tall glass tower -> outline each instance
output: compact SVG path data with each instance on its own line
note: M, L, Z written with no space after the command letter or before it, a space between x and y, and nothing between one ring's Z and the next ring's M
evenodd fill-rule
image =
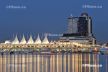
M78 26L77 28L78 22L78 18L76 17L72 17L72 14L69 18L68 16L68 28L67 32L70 34L73 33L77 33L78 31Z
M60 39L64 41L77 41L78 43L82 42L81 43L85 42L83 43L95 44L96 42L96 40L92 33L92 18L86 13L82 13L81 16L75 17L72 16L68 17L68 23L67 27L68 25L67 29L67 33L64 33L62 37Z
M91 17L89 17L87 13L82 13L81 16L77 17L71 17L73 16L68 17L68 26L67 33L70 34L75 34L73 35L77 34L75 35L86 36L92 36L92 28L91 24L92 26L92 21Z
M90 16L89 17L87 13L82 13L80 17L79 16L78 27L78 32L82 34L80 35L88 36L92 36L92 20Z

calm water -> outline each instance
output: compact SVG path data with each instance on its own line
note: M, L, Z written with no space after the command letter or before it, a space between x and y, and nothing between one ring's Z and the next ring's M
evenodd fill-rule
M108 55L104 55L92 54L59 54L49 55L30 54L3 54L4 55L0 55L0 72L108 72Z

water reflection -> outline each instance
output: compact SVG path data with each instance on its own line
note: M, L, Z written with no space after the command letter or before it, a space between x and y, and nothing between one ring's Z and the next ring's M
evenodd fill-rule
M89 54L56 54L52 55L38 54L2 54L4 55L0 55L0 72L108 72L108 68L107 70L108 64L108 56L106 55Z

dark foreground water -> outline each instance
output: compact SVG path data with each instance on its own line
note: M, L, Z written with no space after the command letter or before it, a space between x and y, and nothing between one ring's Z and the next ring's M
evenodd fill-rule
M91 54L77 54L73 53L75 54L60 54L48 55L42 54L44 55L40 54L13 54L9 55L11 54L6 54L0 55L0 72L108 72L108 55Z

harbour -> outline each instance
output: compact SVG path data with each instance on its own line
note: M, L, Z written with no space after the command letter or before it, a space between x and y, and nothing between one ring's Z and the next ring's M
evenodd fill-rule
M21 37L20 37L16 34L13 39L6 40L2 42L0 42L0 72L108 72L108 68L107 70L108 64L108 48L107 44L102 45L97 43L96 44L96 39L92 32L92 18L86 13L81 13L81 16L75 17L72 16L72 15L67 18L68 22L68 25L67 32L60 35L61 34L57 34L60 36L56 39L54 39L52 40L48 38L52 35L49 33L45 33L43 39L38 33L35 37L31 35L27 38L26 37L23 33Z

